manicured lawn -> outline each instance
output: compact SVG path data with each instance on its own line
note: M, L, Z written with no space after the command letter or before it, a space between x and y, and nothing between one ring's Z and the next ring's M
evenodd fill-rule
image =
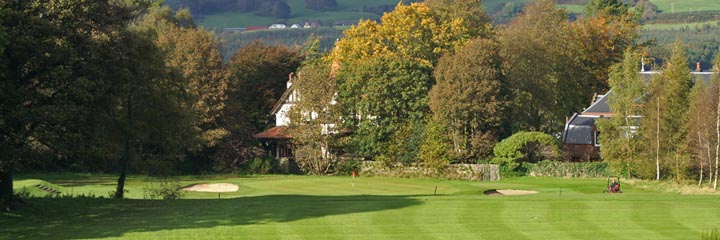
M528 178L510 179L497 182L476 182L415 179L286 176L233 177L212 176L203 178L181 177L182 184L218 182L236 183L241 187L237 193L222 193L219 200L217 193L191 193L181 200L142 200L143 189L159 179L133 176L128 183L129 196L136 199L117 200L94 198L30 198L32 205L10 214L0 215L0 239L56 239L79 238L166 239L444 239L699 239L702 232L720 228L720 195L684 195L640 189L628 183L623 184L624 194L602 194L606 179L574 179ZM16 187L30 186L42 180L64 192L105 195L113 189L114 176L71 175L49 176L36 175L17 177ZM539 194L520 196L488 196L481 193L489 189L536 190Z

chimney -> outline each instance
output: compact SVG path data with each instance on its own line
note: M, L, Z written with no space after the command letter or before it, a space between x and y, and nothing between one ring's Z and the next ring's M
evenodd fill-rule
M641 60L641 71L639 72L645 72L645 70L644 57L642 57Z
M287 88L289 89L292 85L293 80L295 77L293 72L291 72L288 77Z
M696 62L696 72L702 72L701 65L701 63L700 62Z

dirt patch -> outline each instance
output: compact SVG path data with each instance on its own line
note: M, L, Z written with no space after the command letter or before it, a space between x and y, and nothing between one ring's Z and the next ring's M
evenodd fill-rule
M537 194L538 192L539 191L523 190L503 189L490 189L492 190L487 190L483 192L486 195L526 195Z
M196 184L181 188L182 190L200 192L234 192L238 190L239 188L237 185L229 183L213 183L209 184Z

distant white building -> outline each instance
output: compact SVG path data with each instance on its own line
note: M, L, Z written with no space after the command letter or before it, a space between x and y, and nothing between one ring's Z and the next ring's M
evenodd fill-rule
M299 24L292 24L290 28L293 29L298 29L303 27Z
M268 27L270 29L284 29L288 27L284 24L273 24Z

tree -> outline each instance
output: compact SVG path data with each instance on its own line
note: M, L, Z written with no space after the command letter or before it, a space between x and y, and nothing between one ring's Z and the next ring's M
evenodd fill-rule
M638 126L637 117L641 115L642 103L642 97L645 92L645 80L638 71L638 61L641 57L637 51L625 50L623 62L615 64L611 69L609 83L612 91L608 103L614 115L608 119L597 119L599 131L603 133L601 136L602 147L601 156L604 161L609 162L617 169L624 169L629 177L632 172L631 163L633 160L638 158L637 151L637 134L634 128Z
M457 50L470 39L476 36L472 33L480 31L468 29L460 18L446 19L438 17L424 3L413 3L407 6L400 2L393 11L385 14L381 19L381 23L370 21L361 21L357 26L353 26L344 33L345 37L338 41L332 53L332 59L341 65L368 57L403 58L430 66L435 66L440 56L447 52Z
M469 33L456 35L459 39L468 37L489 37L494 33L492 29L492 22L484 8L483 1L479 0L428 0L424 2L435 14L442 22L457 22Z
M716 87L717 91L717 104L715 116L716 128L716 143L715 148L716 146L715 157L715 169L713 185L713 189L717 190L718 180L718 176L720 176L720 78L716 74L715 78L717 78L713 82ZM720 54L717 54L714 63L714 71L720 71Z
M607 83L609 67L622 59L622 55L626 48L635 46L639 26L630 13L624 13L620 18L603 10L595 15L590 15L576 22L569 22L567 11L556 8L554 1L548 0L540 0L527 5L522 15L511 21L501 35L505 46L504 54L507 75L513 91L513 119L519 119L513 126L513 131L528 129L555 134L561 132L566 117L582 110L593 93L604 93L609 89Z
M230 74L228 86L226 91L227 97L226 103L219 121L222 127L228 130L230 135L225 138L218 152L214 158L218 165L225 167L235 167L245 159L252 157L252 151L248 151L250 147L255 145L252 135L262 131L273 124L271 110L287 87L288 76L298 68L303 59L298 50L279 45L275 46L267 45L260 42L255 42L239 49L232 57L228 66Z
M630 6L626 4L621 0L590 0L585 7L584 12L584 17L594 17L604 13L610 14L612 16L621 16L625 14L630 8Z
M13 170L26 159L27 153L33 150L34 146L47 146L60 157L66 156L83 147L87 133L86 123L91 119L87 112L100 104L95 100L104 93L97 87L102 85L104 74L110 71L99 63L113 55L103 55L100 50L116 47L114 40L123 36L126 21L131 18L129 9L110 4L105 1L82 4L73 1L56 0L52 1L0 1L1 22L7 39L13 39L4 46L3 57L0 61L2 80L0 93L0 127L0 152L0 201L8 201L13 197L12 180ZM72 149L54 147L61 145Z
M278 18L289 18L291 11L289 6L286 1L282 0L280 1L275 1L275 2L272 7L271 14L273 17Z
M429 67L404 59L377 57L363 59L341 69L337 76L340 104L345 112L343 115L347 125L355 129L352 146L357 147L356 151L363 156L374 157L382 154L389 156L392 136L398 131L413 122L422 120L429 114L428 99L428 92L433 83ZM405 154L402 152L395 152L391 154Z
M608 69L614 64L622 60L624 51L628 48L635 48L638 44L640 24L638 16L633 12L629 10L629 6L618 0L593 0L586 7L586 13L584 17L578 21L572 24L571 33L567 36L571 39L568 47L576 51L573 57L582 64L585 70L591 73L593 77L590 82L593 93L604 92L608 90Z
M155 43L164 53L166 66L181 74L176 80L177 84L182 85L189 96L189 101L183 104L192 108L196 116L193 126L199 130L205 146L215 146L228 132L218 123L218 119L224 108L228 83L228 76L218 42L213 34L205 30L196 28L191 17L186 9L181 10L174 14L168 7L153 6L143 18L138 27L151 32L156 36Z
M335 80L330 73L330 65L319 61L315 62L311 61L299 70L298 76L293 82L293 87L297 94L298 101L292 108L289 114L290 120L290 132L298 165L307 172L313 174L323 174L333 171L338 159L334 152L341 144L337 136L341 133L340 112L336 103L336 85Z
M483 24L481 30L468 28L473 25L460 17L473 15L459 11L469 11L482 12L476 1L467 1L453 8L441 9L431 9L423 3L414 3L407 5L399 2L394 11L384 14L380 22L363 21L345 32L345 37L338 41L329 58L338 71L337 77L339 94L339 102L345 112L343 116L346 126L354 129L351 146L362 156L373 158L375 157L408 163L416 160L422 144L424 134L422 129L428 122L429 111L427 94L434 81L431 72L443 54L457 51L470 39L487 30L488 26ZM470 20L481 16L471 16Z
M433 113L433 120L444 126L451 140L453 157L461 162L475 162L479 159L486 158L492 154L492 149L502 133L503 121L506 117L507 102L505 98L507 93L505 80L502 71L502 60L500 56L500 45L495 40L478 38L471 41L455 54L447 55L441 59L434 73L437 82L430 92L430 100L429 105Z
M548 0L543 0L527 4L523 14L516 18L502 30L500 39L503 44L502 56L505 64L504 68L512 94L512 132L529 129L554 134L561 132L566 118L586 105L588 96L592 96L592 92L588 87L590 75L584 68L581 62L576 60L574 49L570 48L571 44L569 36L571 29L565 10L556 7L554 1Z
M686 148L699 166L698 186L701 186L705 177L708 176L711 183L713 176L712 164L713 150L715 144L715 127L713 122L715 118L715 104L717 91L713 88L717 86L714 81L708 85L701 81L697 81L691 90L689 99L690 105L688 111L688 120L685 127L688 132L686 143ZM709 174L705 175L706 169L708 170Z
M684 48L677 42L673 47L673 54L663 68L660 76L653 78L650 84L648 102L642 123L644 127L643 141L647 144L654 143L652 146L655 151L648 155L654 155L655 161L655 178L659 180L661 176L661 167L666 168L670 163L675 163L675 177L680 177L680 159L684 158L684 152L682 147L687 135L685 124L687 111L689 107L688 98L694 79L687 69L687 60L684 54Z
M324 11L333 10L337 8L337 4L336 0L305 0L305 6L308 10L309 9Z

